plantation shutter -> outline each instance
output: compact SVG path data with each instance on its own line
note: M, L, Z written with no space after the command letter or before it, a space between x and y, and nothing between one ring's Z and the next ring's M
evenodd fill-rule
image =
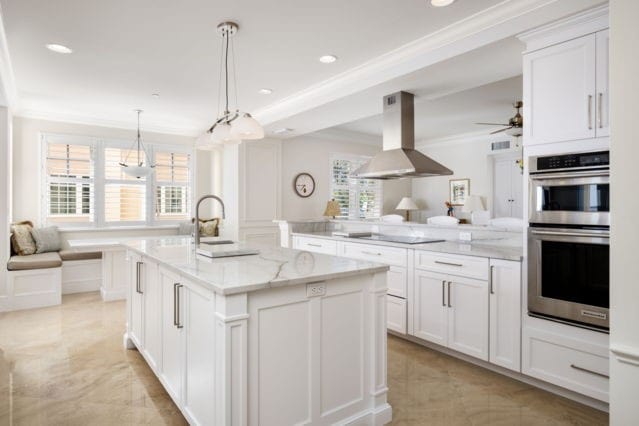
M94 195L95 191L93 151L91 143L67 143L47 141L45 145L45 182L44 186L45 222L51 224L74 223L84 223L89 224L94 222Z
M336 154L331 157L331 193L333 198L339 203L341 214L337 217L358 219L365 218L376 218L381 216L382 206L382 190L381 181L369 179L356 179L349 177L354 171L366 162L369 158L349 156Z
M190 170L189 168L190 162L190 155L186 153L163 151L158 148L155 154L155 218L160 221L181 220L186 220L191 218Z
M105 175L104 188L104 199L105 223L116 222L134 223L138 222L142 223L146 221L146 190L147 186L146 177L138 178L124 174L122 170L121 162L125 162L129 150L124 148L110 147L105 147L104 152L104 171Z

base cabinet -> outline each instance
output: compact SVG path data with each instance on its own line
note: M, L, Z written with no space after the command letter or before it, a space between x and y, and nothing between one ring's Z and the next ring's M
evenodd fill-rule
M458 277L426 271L416 271L414 284L413 329L414 336L458 351L488 361L488 289L487 282L470 278Z
M403 334L406 334L407 330L407 321L406 300L401 298L390 295L386 295L387 315L387 329Z
M129 260L131 266L129 269L129 281L131 284L129 290L129 334L131 339L140 347L144 344L143 335L143 312L144 302L140 288L141 270L143 264L141 255L131 254Z
M158 277L158 264L145 258L140 268L140 289L144 305L143 309L144 351L148 362L152 369L158 371L161 365L162 346L161 325L161 289Z
M490 345L489 361L493 364L519 372L521 372L521 266L519 262L491 259L490 264L490 333L489 337Z
M160 286L162 290L162 317L161 321L162 343L162 361L161 376L169 394L177 401L181 401L183 394L183 381L184 335L183 328L180 324L178 315L183 308L183 302L179 297L177 291L180 284L180 276L161 267L159 269L159 276Z

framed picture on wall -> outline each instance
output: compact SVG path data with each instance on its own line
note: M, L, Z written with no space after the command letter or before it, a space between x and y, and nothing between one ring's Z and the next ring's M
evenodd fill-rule
M449 191L450 203L454 206L462 206L465 202L470 190L470 179L451 179L449 182Z

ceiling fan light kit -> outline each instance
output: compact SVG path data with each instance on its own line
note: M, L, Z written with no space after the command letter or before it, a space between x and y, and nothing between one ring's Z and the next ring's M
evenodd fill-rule
M139 179L148 176L152 173L155 166L152 162L141 140L140 125L140 114L144 111L140 110L134 110L137 114L137 137L131 148L127 153L127 155L124 161L119 163L122 169L123 173L129 176L135 177ZM130 154L134 146L136 146L136 162L134 166L127 163ZM144 165L146 158L146 166Z
M224 77L224 110L222 114L208 130L210 144L215 145L223 144L234 145L241 143L242 140L255 140L264 138L264 130L260 123L256 120L247 112L241 112L238 107L233 111L229 111L229 42L232 36L236 34L240 27L235 22L222 22L216 27L223 40L222 55L223 55L222 68L220 71L220 83ZM231 47L233 59L233 78L235 83L237 82L235 71L234 49ZM204 145L200 144L195 146L199 149L212 149ZM237 104L237 86L234 91ZM221 89L218 93L218 106L221 93Z

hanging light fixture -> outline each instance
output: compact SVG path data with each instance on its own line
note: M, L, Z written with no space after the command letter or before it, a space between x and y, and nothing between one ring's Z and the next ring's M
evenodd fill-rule
M135 177L139 179L140 178L148 176L152 173L155 166L151 161L149 156L141 141L140 126L140 114L144 111L140 110L134 110L137 114L137 137L131 148L130 148L124 161L118 164L122 167L123 172L127 175ZM134 166L127 164L128 159L136 144L136 156L137 160Z
M218 117L213 125L209 128L210 140L211 144L239 144L243 140L261 139L264 138L264 131L261 125L249 113L240 111L237 107L237 85L235 89L236 109L232 113L229 109L229 47L231 37L236 34L239 28L237 24L233 22L222 22L217 27L218 32L222 38L222 63L220 71L220 82L222 81L222 72L224 76L224 110L221 116ZM234 51L231 43L231 54L233 62L233 78L236 86ZM206 147L200 145L199 149L206 149ZM217 92L221 97L221 90Z

